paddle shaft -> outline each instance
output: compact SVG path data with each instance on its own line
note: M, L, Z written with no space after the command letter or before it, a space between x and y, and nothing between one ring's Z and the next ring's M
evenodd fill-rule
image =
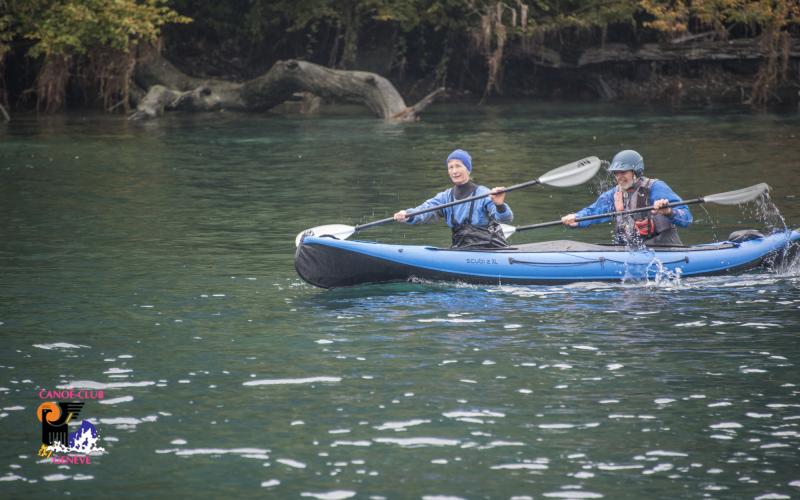
M466 203L486 197L493 193L487 193L480 195L476 195L420 210L407 212L407 218L411 218L415 216L461 204ZM383 219L355 226L353 231L356 232L371 227L395 221L393 217ZM505 193L534 185L539 184L541 180L537 179L511 186L497 192L496 194Z
M577 218L576 217L575 222L579 222L617 216L625 215L653 210L654 206L649 206L630 210L620 211ZM526 230L559 225L563 224L561 220L558 220L549 222L516 227L516 232ZM663 206L662 208L670 208L685 205L696 204L705 202L705 198L696 198L692 199L668 204Z

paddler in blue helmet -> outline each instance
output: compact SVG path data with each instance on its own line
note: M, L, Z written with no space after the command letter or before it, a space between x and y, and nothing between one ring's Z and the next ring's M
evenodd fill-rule
M472 159L469 153L461 149L457 149L449 154L445 162L450 179L453 183L453 187L439 193L422 204L412 209L402 210L394 214L395 221L417 224L427 223L440 217L444 218L452 231L452 248L500 248L508 246L499 223L512 221L513 215L511 208L505 203L505 192L496 192L505 188L497 186L491 190L471 182ZM425 209L473 196L494 193L482 198L423 214L407 217L408 211Z
M651 211L616 217L614 243L639 246L643 244L649 246L684 246L677 233L677 227L687 227L693 220L692 214L686 206L664 207L668 204L683 201L664 181L644 177L644 161L642 156L634 150L624 150L615 155L608 169L614 176L617 185L599 196L595 203L575 213L562 217L562 223L570 227L585 227L590 225L610 221L611 217L577 222L576 218L649 206L655 207Z

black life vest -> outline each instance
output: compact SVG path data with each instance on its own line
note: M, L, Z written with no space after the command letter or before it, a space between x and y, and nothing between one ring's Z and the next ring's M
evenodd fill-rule
M488 225L480 225L472 223L475 200L472 200L469 205L467 217L463 221L459 222L455 220L455 210L451 210L448 223L452 230L452 248L504 248L509 246L507 241L503 233L501 225L496 221L492 215L487 212L487 217L490 221ZM454 189L450 192L450 201L455 201ZM477 190L476 186L468 196L474 196Z
M669 217L658 214L654 215L648 211L616 217L615 226L615 243L620 244L638 246L642 244L649 246L684 246L678 235L676 226L670 221ZM642 176L636 180L632 190L614 192L615 211L630 210L650 205L650 194L652 186L657 180Z

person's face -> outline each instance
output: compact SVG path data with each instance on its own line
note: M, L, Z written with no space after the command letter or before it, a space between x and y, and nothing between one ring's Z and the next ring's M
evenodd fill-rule
M635 180L635 176L634 171L630 170L631 171L617 171L613 172L615 179L617 184L620 189L625 190L629 189L632 187Z
M464 184L468 182L470 177L469 172L466 167L461 160L454 159L449 161L448 162L448 174L454 184L459 185Z

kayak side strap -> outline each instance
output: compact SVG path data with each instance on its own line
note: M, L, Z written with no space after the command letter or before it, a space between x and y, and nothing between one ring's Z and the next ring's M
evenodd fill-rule
M509 257L509 264L523 264L528 265L551 266L575 266L593 264L599 263L602 264L608 259L601 257L595 260L587 260L583 262L539 262L522 260Z
M508 257L509 264L518 264L556 267L561 266L576 266L594 264L601 264L601 266L608 262L626 265L648 265L651 263L643 264L629 263L629 262L611 259L603 257L582 262L539 262L522 260ZM667 265L681 263L689 263L689 257L687 256L680 259L668 262L661 262L662 265Z

